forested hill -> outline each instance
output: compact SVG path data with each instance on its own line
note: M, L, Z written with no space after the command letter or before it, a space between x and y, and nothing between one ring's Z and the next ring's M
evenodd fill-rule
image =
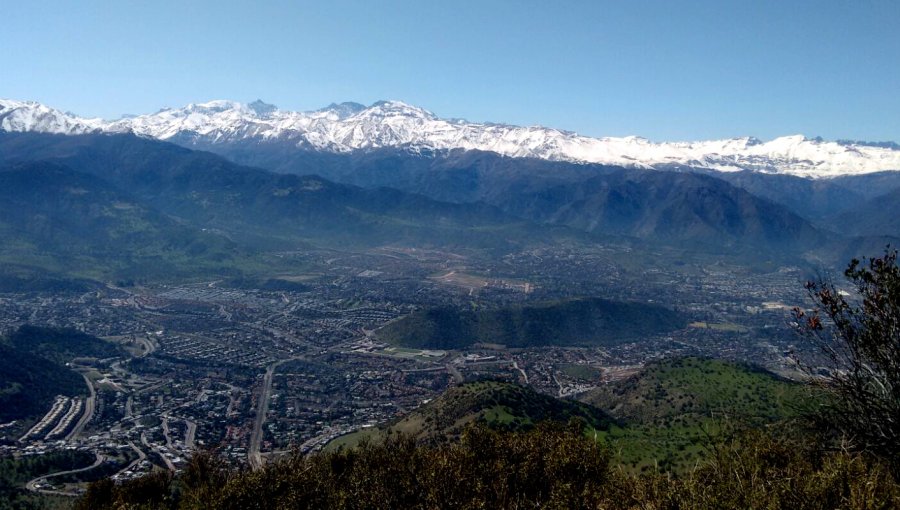
M5 337L0 337L0 412L0 422L38 416L46 412L56 395L73 396L87 394L87 388L82 377L65 364L78 357L92 357L101 358L122 355L122 350L116 345L72 329L64 329L23 326Z
M612 301L599 298L582 298L541 304L486 310L466 310L449 307L439 307L420 311L389 324L380 330L379 336L386 341L403 346L419 348L456 349L479 343L503 344L509 347L609 345L637 338L664 333L687 326L687 317L683 314L655 304Z

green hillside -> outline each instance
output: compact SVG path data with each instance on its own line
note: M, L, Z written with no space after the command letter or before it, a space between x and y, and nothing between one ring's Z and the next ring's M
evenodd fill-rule
M566 423L573 418L583 419L589 428L595 430L608 430L613 421L604 413L598 409L580 402L562 400L538 393L530 388L510 383L495 381L475 381L448 389L445 393L399 420L376 429L370 429L339 438L330 447L355 446L362 438L381 439L392 434L400 433L427 442L457 438L466 427L473 424L483 424L493 429L518 432L531 429L537 423L547 421Z
M628 379L599 388L583 396L582 400L605 410L623 423L624 427L615 427L604 437L618 453L625 464L638 469L656 465L677 470L694 464L705 455L710 435L718 435L734 427L759 427L801 416L815 401L810 387L789 381L757 367L720 360L693 358L677 358L651 363L640 373Z
M116 345L71 329L59 329L24 326L0 340L0 409L0 422L37 416L45 413L56 395L73 396L87 394L87 389L82 377L64 364L77 357L106 357L122 355L123 351Z
M660 334L685 327L688 321L684 315L661 306L645 303L612 301L598 298L583 298L542 304L476 311L447 307L434 308L414 313L387 325L379 331L380 338L394 344L416 348L457 349L480 343L502 344L511 347L593 345L609 345L646 336Z
M14 348L0 341L0 380L0 422L4 423L12 420L41 415L47 411L56 395L74 396L88 393L82 376L62 365L46 359Z

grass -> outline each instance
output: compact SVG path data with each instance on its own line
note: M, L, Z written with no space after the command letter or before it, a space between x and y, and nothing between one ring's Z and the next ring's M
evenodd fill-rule
M693 466L709 454L701 445L709 443L710 438L730 433L735 425L761 427L799 417L819 399L808 386L792 382L760 369L719 360L683 358L663 361L650 365L634 377L597 390L585 397L587 401L610 412L624 424L601 434L600 438L614 450L619 461L628 469L639 471L658 466L675 471L682 471Z
M329 442L324 449L325 452L330 452L356 448L364 441L375 439L379 433L378 429L372 428L365 428L338 437Z

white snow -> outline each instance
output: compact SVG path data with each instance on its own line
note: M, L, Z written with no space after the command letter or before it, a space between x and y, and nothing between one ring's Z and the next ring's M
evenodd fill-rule
M179 109L165 109L156 113L109 121L80 118L37 103L0 99L0 131L28 131L74 135L95 132L133 132L138 135L184 143L221 144L248 140L260 142L279 141L324 151L343 152L389 147L438 150L457 149L489 151L512 157L529 157L550 160L655 168L667 165L683 165L729 172L744 170L821 178L900 169L900 150L808 139L801 135L787 136L764 142L749 137L721 140L655 143L637 136L592 138L565 131L537 126L523 127L442 119L428 111L399 101L381 101L367 107L347 103L309 112L282 111L260 103L257 108L239 102L220 100L191 104Z

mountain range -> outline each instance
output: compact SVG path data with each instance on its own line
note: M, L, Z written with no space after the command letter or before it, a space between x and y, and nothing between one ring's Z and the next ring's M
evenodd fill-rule
M828 141L796 135L762 141L752 137L705 141L656 143L637 136L592 138L561 130L537 126L526 127L440 118L427 110L398 101L379 101L367 107L357 103L340 103L310 112L284 111L258 100L248 104L221 100L192 104L176 109L164 109L152 114L130 116L111 121L83 118L31 101L0 100L0 130L16 132L35 132L72 135L94 133L131 133L226 155L237 147L254 146L256 151L298 150L324 153L343 154L392 148L418 153L449 151L486 151L509 157L658 169L686 167L707 169L722 172L749 171L817 178L864 174L900 169L900 150L895 144L848 141Z
M442 120L426 111L396 102L380 102L368 107L348 102L307 113L284 112L260 102L244 104L219 101L113 121L85 119L35 103L0 100L0 232L4 239L0 279L15 286L39 273L54 287L61 275L92 279L173 277L204 273L235 276L256 271L276 271L281 259L273 253L315 246L332 249L365 249L389 245L505 253L540 245L611 243L635 248L661 245L692 253L739 256L744 260L807 260L815 264L843 263L850 258L876 253L900 236L894 197L900 193L900 172L890 171L900 154L894 145L797 139L786 160L775 151L740 168L720 166L724 152L659 164L651 147L626 164L603 164L573 157L571 141L607 142L620 139L587 139L564 131ZM775 147L748 140L727 147Z

